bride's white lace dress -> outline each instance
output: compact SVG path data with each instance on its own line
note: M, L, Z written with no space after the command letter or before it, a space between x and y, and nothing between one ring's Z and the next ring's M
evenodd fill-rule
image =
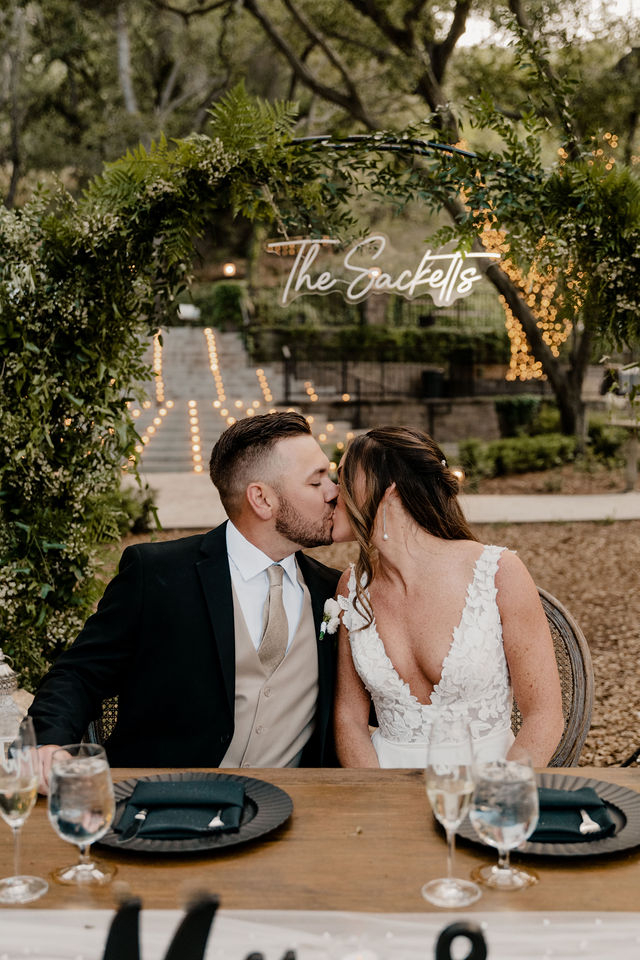
M454 630L450 649L443 662L440 681L433 689L429 704L422 704L410 691L409 685L401 678L387 655L375 621L367 626L366 619L354 605L356 584L353 565L348 585L348 597L337 597L343 612L343 623L348 631L354 666L370 694L375 707L379 726L371 737L381 767L424 767L430 726L435 712L446 717L453 729L470 728L477 758L489 760L504 755L514 740L511 728L512 693L502 638L502 628L496 597L495 577L503 547L484 546L476 562L459 624ZM451 760L459 735L454 734L451 742L441 745Z

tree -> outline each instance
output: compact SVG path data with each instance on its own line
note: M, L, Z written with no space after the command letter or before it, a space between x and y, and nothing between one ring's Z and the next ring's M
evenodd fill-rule
M6 0L0 12L0 146L0 178L6 205L23 202L38 180L52 182L51 171L61 174L67 187L76 190L110 162L141 141L147 146L161 135L182 137L206 127L210 106L244 76L246 62L257 59L255 37L245 33L219 2L206 3L206 17L187 18L170 5L148 0L85 0L79 17L77 4L62 0ZM278 90L262 91L276 97Z

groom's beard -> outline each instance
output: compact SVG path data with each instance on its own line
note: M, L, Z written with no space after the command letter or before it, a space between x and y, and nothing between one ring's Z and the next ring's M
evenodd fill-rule
M291 542L307 548L324 545L332 544L333 503L327 503L324 517L317 521L311 521L305 517L292 505L290 501L280 495L278 512L275 523L275 530Z

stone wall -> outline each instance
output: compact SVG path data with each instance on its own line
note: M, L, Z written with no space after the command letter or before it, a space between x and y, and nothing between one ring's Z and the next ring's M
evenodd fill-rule
M327 421L350 421L354 429L364 429L389 424L414 426L431 434L438 442L456 442L473 436L487 440L499 438L499 427L493 398L479 397L423 400L387 401L336 402L296 403L296 407L306 415L310 414L319 420L326 416Z

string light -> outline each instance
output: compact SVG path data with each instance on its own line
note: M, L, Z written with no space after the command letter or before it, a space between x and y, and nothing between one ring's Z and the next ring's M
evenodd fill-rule
M169 411L174 405L173 401L167 401L166 406L160 407L157 411L157 415L153 417L152 421L144 430L140 437L140 442L135 445L134 449L137 454L141 454L145 449L162 426ZM145 401L141 404L142 410L137 407L132 409L130 401L127 405L132 417L136 421L142 416L143 410L148 409L152 406L151 401ZM136 457L131 455L123 465L123 469L127 469L127 463L135 465Z
M260 387L262 391L265 403L269 403L273 402L273 396L269 386L267 378L262 368L256 369L256 374Z
M501 267L526 298L526 303L537 317L536 324L540 330L543 341L548 345L553 356L558 357L562 346L570 335L574 325L570 317L558 318L559 299L555 275L549 266L546 271L541 271L534 264L525 276L506 255L509 249L505 233L497 229L487 220L482 233L483 244L489 252L498 252L502 254ZM510 342L510 363L506 379L512 381L517 380L546 379L540 362L535 359L523 328L504 297L500 295L499 299L503 307L506 319L505 323ZM589 165L603 164L606 171L613 169L616 159L612 152L619 146L618 135L607 131L603 136L604 147L595 143ZM566 286L570 291L579 290L584 275L577 270L573 276L570 271L566 278ZM569 153L561 146L557 152L561 167L569 158ZM574 319L583 302L575 293L573 297ZM547 239L543 237L539 243L543 246Z
M215 337L212 328L206 327L203 331L206 341L210 368L215 384L218 401L223 402L226 398L223 380L220 370L218 354Z
M199 427L199 420L197 404L197 400L189 400L188 405L191 439L191 454L193 465L193 472L198 473L203 472L202 457L200 453L201 447L201 441Z
M572 324L569 320L558 321L557 308L553 302L557 284L551 272L542 273L534 264L526 275L506 256L509 246L505 231L497 229L487 220L482 232L482 242L487 252L499 252L501 256L500 266L525 297L527 305L537 317L536 324L541 331L542 339L549 347L554 358L559 356L560 348L571 332ZM545 379L541 362L535 359L523 328L504 296L500 294L499 299L505 313L505 324L510 343L510 362L506 377L507 381ZM541 244L546 241L542 237Z
M164 383L162 375L162 353L161 334L158 330L153 337L153 355L152 366L155 376L155 391L157 403L164 403L165 395Z

